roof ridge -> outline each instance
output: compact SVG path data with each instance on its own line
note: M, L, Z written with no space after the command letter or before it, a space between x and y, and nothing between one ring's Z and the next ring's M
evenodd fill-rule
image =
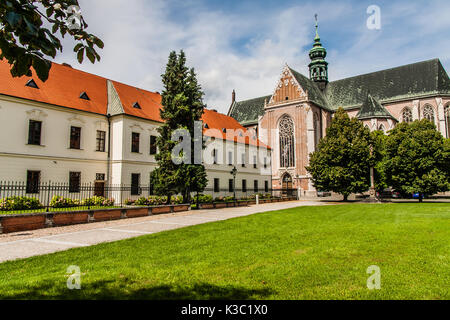
M353 76L333 81L330 81L330 83L335 83L337 82L346 80L360 77L370 75L384 72L389 71L396 70L407 67L419 64L423 64L427 63L436 62L436 61L440 62L440 59L438 58L434 58L432 59L426 60L408 64L396 67L389 68L380 70L378 71L370 72Z

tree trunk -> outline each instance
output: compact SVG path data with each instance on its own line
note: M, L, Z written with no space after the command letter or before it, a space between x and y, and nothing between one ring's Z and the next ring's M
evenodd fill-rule
M419 195L419 203L423 203L423 195L421 192Z
M347 202L348 200L349 195L348 194L344 194L344 200L342 201Z
M171 203L171 195L170 192L167 196L167 198L166 205L170 205Z

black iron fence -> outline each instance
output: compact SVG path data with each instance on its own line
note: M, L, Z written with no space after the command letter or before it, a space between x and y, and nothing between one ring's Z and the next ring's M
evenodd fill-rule
M147 185L108 185L104 183L95 183L73 184L65 183L47 182L31 185L24 182L0 182L0 214L12 214L28 212L71 211L90 209L107 208L118 208L135 204L135 201L139 199L153 197L153 188ZM297 190L291 189L269 189L265 188L239 189L222 189L208 188L201 194L208 195L212 201L219 201L233 199L254 199L257 194L262 198L270 198L297 197ZM161 204L165 203L167 199L154 199L154 201L141 203L137 202L136 204L152 203L157 204ZM193 192L192 197L193 204L195 203L197 194ZM180 195L172 200L180 202Z

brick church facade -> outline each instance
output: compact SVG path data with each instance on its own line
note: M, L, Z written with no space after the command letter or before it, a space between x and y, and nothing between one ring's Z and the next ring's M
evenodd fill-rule
M272 147L272 180L273 188L300 189L302 194L311 195L317 193L305 168L309 162L309 154L314 152L321 138L326 135L326 131L336 110L342 106L351 117L356 117L372 130L381 130L387 132L395 127L397 123L425 119L431 120L445 138L450 138L450 78L439 60L435 59L331 82L328 81L328 64L325 59L327 52L321 43L316 23L316 34L313 47L310 51L309 77L305 76L286 65L282 71L275 91L270 95L244 101L236 101L235 91L228 115L234 118L249 130L254 130L261 141Z

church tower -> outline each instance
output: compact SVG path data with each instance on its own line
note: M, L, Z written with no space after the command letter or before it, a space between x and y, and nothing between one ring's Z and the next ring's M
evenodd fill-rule
M325 60L327 53L326 49L322 46L318 32L318 28L317 13L316 16L316 34L313 47L310 51L309 54L311 61L309 65L310 79L317 83L320 89L323 90L325 89L328 82L328 64Z

